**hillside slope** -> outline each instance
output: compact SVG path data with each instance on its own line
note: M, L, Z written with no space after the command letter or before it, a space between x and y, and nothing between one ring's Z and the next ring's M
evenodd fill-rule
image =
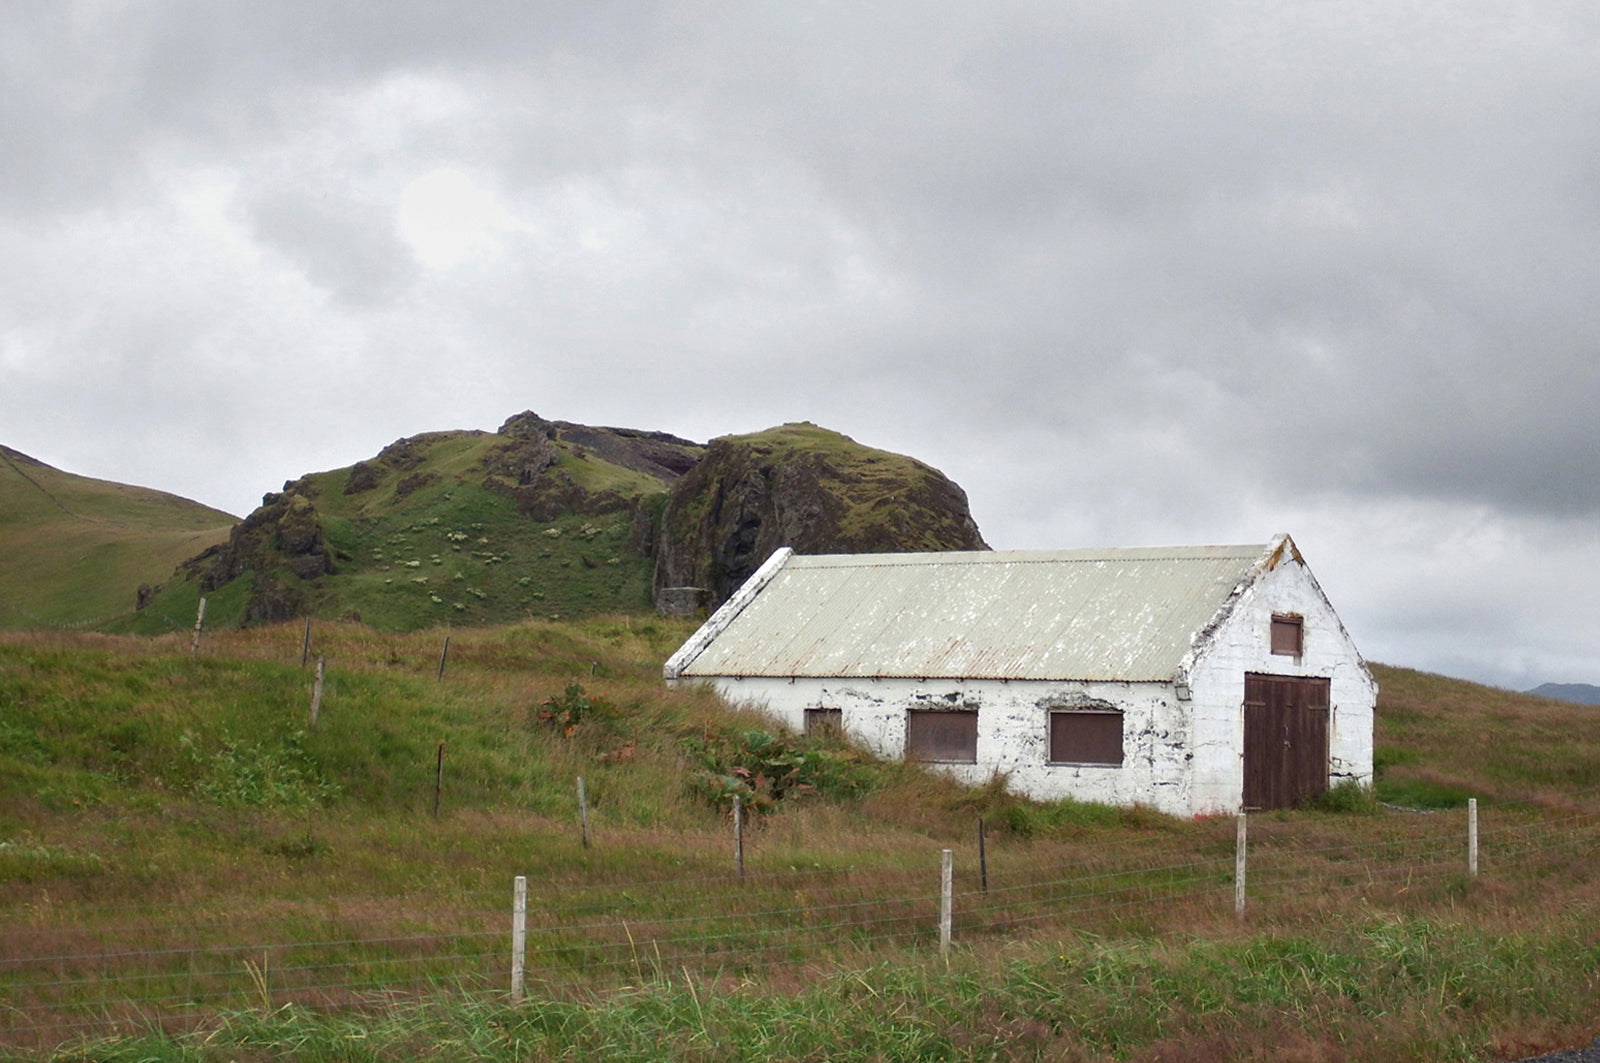
M181 560L226 537L238 518L201 504L159 491L94 479L66 472L0 445L0 598L0 628L92 624L135 609L141 584L152 587L167 580Z
M1504 690L1444 676L1375 664L1370 667L1379 683L1374 758L1379 798L1393 804L1422 809L1459 807L1471 796L1500 801L1562 802L1569 800L1594 800L1600 793L1600 715L1589 706Z
M152 606L117 629L150 634L192 623L198 597L206 595L208 624L270 623L304 615L361 621L387 630L408 630L440 624L480 624L527 618L558 619L612 612L642 612L649 609L648 528L672 481L700 457L699 445L663 434L549 422L530 412L511 417L496 433L449 430L399 439L370 460L289 481L235 528L227 541L189 559Z
M207 597L207 624L266 624L305 615L359 621L387 630L648 612L687 602L687 613L715 604L780 544L812 553L983 548L961 488L919 461L862 446L849 438L811 425L791 425L755 435L717 438L708 447L662 433L549 421L524 411L494 431L437 432L401 439L367 461L290 481L234 529L228 541L191 558L151 606L110 626L112 630L151 634L192 625L198 598Z

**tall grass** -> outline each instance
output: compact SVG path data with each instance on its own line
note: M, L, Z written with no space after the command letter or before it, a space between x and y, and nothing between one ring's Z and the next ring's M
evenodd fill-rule
M146 640L60 635L0 635L0 1006L35 1027L0 1042L66 1059L403 1058L530 1059L1495 1059L1583 1039L1597 1001L1594 789L1576 772L1589 711L1382 669L1380 788L1431 777L1485 799L1483 877L1466 877L1463 813L1392 811L1350 795L1325 807L1253 817L1248 919L1232 917L1233 824L1072 803L1027 803L995 785L967 790L920 769L780 735L784 748L836 757L837 778L781 798L748 827L746 876L734 875L727 809L695 781L709 751L727 760L765 720L721 705L705 689L663 687L658 666L690 626L654 617L453 631L443 679L437 677L444 629L382 635L357 624L316 624L309 655L328 660L322 716L311 730L299 625L209 634L191 661L186 633ZM530 876L530 1000L504 1001L509 882ZM938 849L957 852L956 953L941 961L934 946ZM585 706L570 731L539 711L578 688ZM575 779L584 776L590 802L591 846L578 836ZM1509 722L1516 736L1462 748L1461 734ZM981 878L976 827L988 831Z
M134 1034L62 1052L59 1059L134 1060L211 1060L290 1055L297 1059L542 1060L998 1060L1498 1060L1554 1040L1586 1041L1595 996L1573 973L1600 961L1593 934L1575 919L1557 917L1519 928L1416 916L1364 918L1328 931L1113 939L1081 934L1027 940L960 953L948 965L905 958L862 958L820 970L777 971L760 979L647 968L640 983L609 995L551 993L514 1005L487 995L442 991L425 999L379 1003L353 1014L271 1004L228 1013L202 1034L186 1037Z

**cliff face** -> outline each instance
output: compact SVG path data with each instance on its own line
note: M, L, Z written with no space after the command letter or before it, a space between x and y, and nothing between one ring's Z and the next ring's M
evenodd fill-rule
M781 545L802 553L861 553L988 549L967 507L965 492L937 470L913 459L861 446L847 437L806 423L749 435L712 440L703 459L672 487L658 535L653 594L659 608L678 611L691 606L713 607L725 600Z

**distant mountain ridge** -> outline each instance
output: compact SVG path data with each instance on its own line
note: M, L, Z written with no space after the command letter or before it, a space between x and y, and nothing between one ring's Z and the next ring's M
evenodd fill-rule
M1572 684L1545 683L1526 692L1531 695L1587 705L1600 705L1600 686L1582 683Z
M532 616L566 618L604 613L689 612L715 607L778 544L816 553L986 548L959 486L917 460L863 446L845 436L805 422L701 444L665 433L551 421L525 410L491 433L475 430L432 432L398 439L370 459L289 480L240 522L224 516L181 557L152 558L136 575L118 576L115 608L46 620L143 634L192 626L199 598L207 598L207 625L279 622L304 615L356 619L383 629L406 630L438 624L489 624ZM9 627L33 623L26 610L5 622ZM21 556L41 548L36 542L19 546Z

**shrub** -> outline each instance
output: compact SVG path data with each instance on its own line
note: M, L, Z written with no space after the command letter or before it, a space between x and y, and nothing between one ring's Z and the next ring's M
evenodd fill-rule
M691 787L719 806L731 806L734 797L740 798L743 807L754 814L770 814L781 800L813 790L812 776L819 760L814 753L796 747L766 731L754 730L732 733L715 734L708 729L702 736L684 739L683 744L699 767L690 776Z
M568 682L563 694L547 698L535 712L536 720L551 724L561 731L564 737L571 737L585 720L612 717L617 707L605 699L588 695L582 685L576 681Z
M299 811L335 800L343 792L338 785L323 778L320 766L303 748L304 732L294 731L275 745L259 742L244 743L224 733L219 750L203 753L188 734L180 739L194 771L193 789L196 795L223 807L256 807Z

